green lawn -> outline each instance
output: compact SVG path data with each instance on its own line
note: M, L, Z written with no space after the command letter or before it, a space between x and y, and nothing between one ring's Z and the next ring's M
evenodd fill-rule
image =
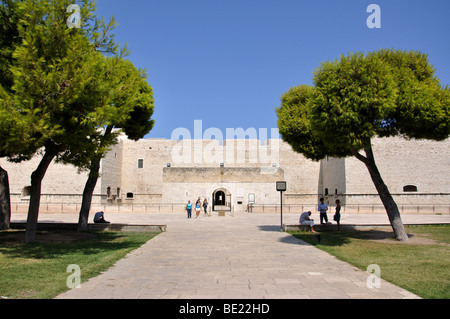
M365 271L368 265L376 264L380 266L382 278L424 298L431 299L450 299L450 226L446 226L413 226L406 229L410 237L410 243L400 243L395 240L392 232L372 231L321 232L321 243L317 244L317 237L311 233L299 232L290 232L296 237L310 243L323 250Z
M0 232L0 296L10 299L47 299L52 298L68 289L66 283L68 276L72 274L67 272L67 267L72 264L78 265L81 270L81 282L86 281L90 278L96 276L110 267L118 260L122 258L131 251L139 247L158 234L154 233L91 232L80 234L76 232L66 231L38 232L38 242L33 244L23 244L25 231L11 231Z

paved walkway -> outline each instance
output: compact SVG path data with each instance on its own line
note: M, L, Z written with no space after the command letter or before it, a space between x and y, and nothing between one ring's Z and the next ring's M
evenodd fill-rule
M242 299L307 298L416 298L418 297L381 279L381 288L368 288L366 284L369 274L339 260L334 257L279 230L280 217L276 214L241 214L234 217L204 217L187 220L184 214L113 214L106 216L115 223L124 222L125 217L129 223L167 223L167 232L159 235L128 255L103 274L82 284L81 288L71 290L56 297L65 299L76 298L88 299L99 298L126 298L162 299L176 298L197 299L210 298ZM387 223L387 217L382 215L353 215L344 217L342 222L364 224L370 221ZM450 216L425 215L421 216L407 215L403 218L405 223L418 220L428 222L450 222ZM76 220L76 216L60 215L42 215L40 220L57 220L74 222L71 218ZM290 214L284 217L285 223L297 223L298 215Z

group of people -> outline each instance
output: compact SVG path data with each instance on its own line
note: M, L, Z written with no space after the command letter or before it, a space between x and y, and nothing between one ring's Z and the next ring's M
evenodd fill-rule
M192 214L192 207L193 205L196 213L196 218L199 218L200 213L202 206L204 210L204 214L207 214L208 201L206 197L203 202L202 202L200 197L199 196L195 204L192 204L190 200L188 202L186 206L187 216L188 219L190 219Z
M320 198L320 202L318 205L318 210L320 214L320 223L323 224L330 224L328 221L327 211L329 210L328 205L324 202L324 198ZM313 228L314 224L314 220L310 218L311 214L312 214L311 211L306 211L308 212L303 212L300 216L300 217L299 221L301 225L309 225L311 228L311 232L316 233ZM340 212L341 208L340 201L338 198L335 203L336 203L335 214L333 218L333 220L337 222L338 230L339 232L340 230L340 220L341 216Z

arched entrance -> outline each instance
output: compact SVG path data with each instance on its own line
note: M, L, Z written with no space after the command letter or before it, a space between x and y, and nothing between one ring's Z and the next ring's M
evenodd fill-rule
M222 191L220 190L216 192L214 196L214 204L218 206L225 206L226 203L225 198L225 193Z
M222 188L215 190L212 196L213 201L212 206L212 210L215 211L231 211L231 195L226 189Z

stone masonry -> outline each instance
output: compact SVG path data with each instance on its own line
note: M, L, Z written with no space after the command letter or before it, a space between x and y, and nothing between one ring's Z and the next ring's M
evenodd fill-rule
M264 143L255 139L198 140L194 139L175 140L159 139L143 139L136 142L122 137L101 162L101 174L94 192L93 208L121 212L141 210L148 212L154 211L163 212L183 210L187 201L207 198L211 207L240 212L276 212L280 201L280 195L275 188L275 181L287 181L287 190L283 195L283 202L288 213L315 209L319 198L324 197L331 207L336 199L340 199L346 212L357 213L375 213L384 211L365 165L353 157L343 159L327 158L319 162L312 161L293 151L289 145L281 140L269 139ZM410 213L450 213L450 138L442 142L407 140L400 138L377 138L372 141L377 164L382 176L402 211ZM87 174L71 166L53 163L49 168L43 182L41 208L60 210L78 210ZM41 157L37 156L30 161L15 165L1 158L1 164L9 173L13 210L25 210L28 203L31 172L38 166Z

